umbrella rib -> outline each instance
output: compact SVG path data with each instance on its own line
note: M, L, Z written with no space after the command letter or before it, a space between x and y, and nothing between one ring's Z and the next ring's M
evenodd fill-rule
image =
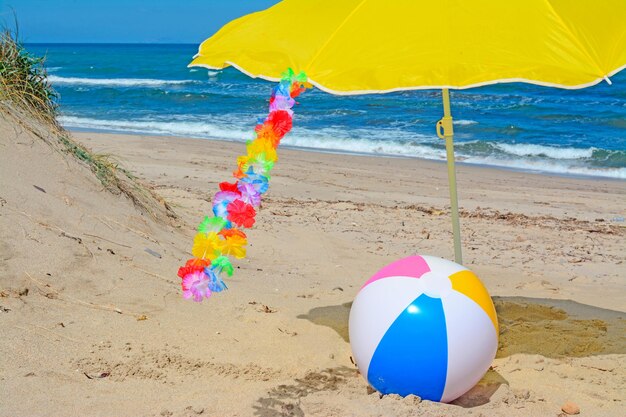
M311 66L321 53L333 39L336 35L343 27L362 6L362 5L369 0L362 0L345 18L337 28L333 32L328 38L325 42L318 50L312 58L310 59L305 68L305 72L308 72Z
M556 18L558 19L569 34L571 39L586 56L596 67L602 77L604 78L608 75L602 69L600 65L589 52L585 46L580 42L577 36L575 36L568 24L564 21L560 14L556 11L551 1L552 0L545 0L545 2L553 13Z

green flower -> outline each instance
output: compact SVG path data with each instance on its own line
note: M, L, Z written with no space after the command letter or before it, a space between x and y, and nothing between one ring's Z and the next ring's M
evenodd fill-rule
M224 272L229 276L232 276L233 272L233 267L228 257L224 256L220 256L213 260L211 264L214 269L219 273Z
M211 217L205 216L204 220L199 224L198 229L197 227L198 232L207 234L211 232L217 233L223 229L227 222L224 218L220 217Z

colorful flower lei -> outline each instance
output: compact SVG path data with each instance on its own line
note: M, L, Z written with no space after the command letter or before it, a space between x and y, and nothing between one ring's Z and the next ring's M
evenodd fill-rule
M307 76L302 72L296 75L290 68L282 76L280 83L273 88L269 104L269 115L255 127L255 139L247 143L247 154L237 158L237 170L232 174L236 179L235 183L223 182L219 184L220 191L215 194L213 201L213 217L206 216L198 227L192 249L193 258L178 270L184 297L199 302L210 296L212 292L219 292L228 288L221 277L224 273L230 277L234 272L229 256L240 259L246 256L247 235L239 228L249 228L253 226L262 195L268 190L270 173L278 158L276 149L284 135L291 130L293 113L291 109L296 103L294 99L308 88Z

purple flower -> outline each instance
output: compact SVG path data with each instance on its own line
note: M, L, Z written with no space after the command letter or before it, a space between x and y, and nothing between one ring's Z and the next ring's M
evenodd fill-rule
M290 97L291 96L276 95L271 101L269 109L270 109L270 112L278 110L284 110L288 112L292 117L294 112L290 109L295 105L295 100Z
M241 200L255 207L259 206L261 202L261 194L257 190L254 185L246 182L238 182L238 188L241 194Z

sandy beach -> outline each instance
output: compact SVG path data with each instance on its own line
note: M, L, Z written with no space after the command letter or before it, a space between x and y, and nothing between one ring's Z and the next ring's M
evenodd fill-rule
M582 416L623 416L626 404L625 206L625 181L551 176L462 165L457 166L464 261L483 281L494 298L501 326L500 347L492 368L477 386L450 405L372 393L352 362L347 330L349 307L361 285L383 265L416 253L453 259L445 164L423 160L329 154L282 149L254 228L248 232L248 257L234 263L236 269L228 290L200 304L182 299L177 269L189 257L195 226L211 209L211 200L219 182L228 180L244 144L183 138L75 132L73 137L98 153L108 154L160 195L178 216L149 215L138 210L126 196L108 193L86 167L54 150L6 114L0 121L0 416L6 416L467 416L559 416L565 403L576 403Z

